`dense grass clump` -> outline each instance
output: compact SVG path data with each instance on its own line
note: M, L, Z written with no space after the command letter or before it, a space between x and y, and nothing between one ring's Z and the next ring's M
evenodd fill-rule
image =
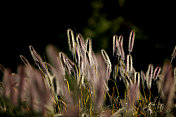
M84 40L81 34L74 35L73 30L69 29L67 30L69 49L73 56L70 60L63 52L58 52L56 48L51 45L47 46L46 51L49 62L43 61L42 57L37 53L33 46L29 46L30 51L36 67L32 66L24 56L20 55L21 59L24 63L24 65L18 65L17 73L13 73L8 69L1 66L1 70L3 73L3 79L0 86L0 115L5 116L57 116L55 117L64 116L84 116L82 117L93 116L111 117L122 116L175 116L176 106L175 102L176 100L176 69L171 65L176 55L176 46L171 57L171 61L166 61L162 67L149 64L147 72L141 71L136 71L133 65L133 60L132 53L135 37L135 31L132 30L129 37L128 54L125 54L123 46L123 36L113 35L113 56L111 60L106 51L102 49L100 53L95 54L92 49L92 42L90 38Z

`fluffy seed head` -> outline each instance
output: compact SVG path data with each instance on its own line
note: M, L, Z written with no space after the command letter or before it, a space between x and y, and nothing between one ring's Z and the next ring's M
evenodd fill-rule
M120 43L121 56L121 59L124 60L125 60L125 54L124 49L122 44Z
M134 83L138 85L139 87L140 85L140 73L139 72L135 72Z
M129 37L129 45L128 49L129 53L133 51L132 50L134 45L135 34L135 31L133 30L132 30Z
M155 68L153 76L153 79L157 79L160 73L161 69L162 68L158 66L158 67Z
M151 64L149 64L148 69L146 75L147 84L149 88L151 88L151 84L153 76L153 65Z
M113 37L113 56L117 56L115 55L121 56L120 44L119 43L118 37L119 36L115 35Z
M90 38L89 37L86 41L86 51L90 53L91 53L92 49L92 43Z
M86 48L85 45L83 38L81 34L78 34L76 38L77 43L79 48L82 55L85 55Z
M68 29L67 32L68 41L69 49L74 55L75 51L76 44L73 31L70 29Z
M30 45L29 48L32 56L35 63L44 74L47 74L47 70L48 71L45 64L42 59L37 53L33 47L33 46Z
M133 59L131 55L127 55L127 71L128 73L132 73L133 67Z
M119 42L122 46L123 44L123 36L121 34L119 37Z
M104 51L102 48L101 53L104 59L105 63L107 63L108 66L111 72L111 63L108 55L105 50Z

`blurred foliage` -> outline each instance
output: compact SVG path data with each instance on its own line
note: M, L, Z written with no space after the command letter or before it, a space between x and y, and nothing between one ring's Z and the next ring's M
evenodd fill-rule
M107 9L110 7L107 7L105 2L102 1L104 0L94 0L92 1L91 2L92 12L92 16L88 19L87 24L83 30L83 33L85 37L90 37L94 42L96 46L93 47L97 47L93 49L96 51L101 49L102 48L107 49L111 44L109 40L112 40L112 36L120 32L120 35L124 35L123 33L125 32L125 36L129 37L128 36L129 32L133 29L135 30L137 34L136 39L143 39L145 40L149 38L144 34L144 31L131 21L130 21L123 16L119 15L118 13L111 17L108 16ZM117 5L115 6L120 9L121 9L125 6L126 0L119 0Z

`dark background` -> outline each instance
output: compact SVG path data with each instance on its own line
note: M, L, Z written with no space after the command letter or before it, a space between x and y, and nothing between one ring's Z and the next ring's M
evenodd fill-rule
M1 3L0 30L1 28L0 37L0 64L6 67L11 68L14 72L17 66L17 65L22 63L20 59L19 55L24 55L32 63L32 58L29 51L28 46L33 45L37 52L43 57L45 54L45 49L46 45L50 44L54 44L58 49L64 52L68 53L68 48L66 31L69 28L73 29L75 33L80 33L84 36L90 36L93 40L93 49L97 51L104 47L107 51L110 56L112 53L112 37L114 33L118 35L124 35L124 46L127 53L128 37L131 29L136 28L136 37L133 54L134 60L134 65L137 70L144 69L145 71L148 65L153 62L154 66L161 65L161 67L166 58L170 58L175 45L176 45L175 32L176 32L175 27L175 12L176 10L173 2L168 1L140 0L70 0L58 0L58 2L36 2L32 3L24 2L13 2ZM99 19L106 19L109 23L109 28L104 32L100 33L101 37L97 35L100 34L96 32L96 27L98 29ZM94 36L90 33L86 33L87 29L95 30ZM117 19L117 23L111 23L111 21L116 21L113 19ZM91 25L91 21L96 22ZM113 28L118 26L121 28ZM112 32L111 29L115 29ZM121 23L121 19L123 19Z

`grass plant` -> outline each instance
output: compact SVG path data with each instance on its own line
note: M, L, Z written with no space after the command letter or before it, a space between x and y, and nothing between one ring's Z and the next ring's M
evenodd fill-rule
M58 117L65 116L78 116L82 117L95 116L107 117L146 116L175 116L176 110L176 67L174 68L172 64L176 55L176 46L171 56L171 60L164 62L163 67L151 65L150 63L146 72L142 71L136 71L133 65L133 59L132 55L135 37L135 31L132 30L129 37L128 52L126 55L123 47L123 36L114 35L112 40L113 42L113 54L111 60L106 51L102 48L101 53L95 53L92 49L92 40L89 38L84 40L82 35L80 34L75 35L71 29L67 29L69 49L72 55L72 58L68 58L66 54L60 52L52 45L48 45L46 48L46 52L49 62L39 55L33 46L29 46L29 49L35 64L34 66L22 55L19 56L25 65L19 65L17 69L17 73L12 73L8 68L4 68L1 64L0 68L3 73L3 79L0 83L0 116L52 116Z

